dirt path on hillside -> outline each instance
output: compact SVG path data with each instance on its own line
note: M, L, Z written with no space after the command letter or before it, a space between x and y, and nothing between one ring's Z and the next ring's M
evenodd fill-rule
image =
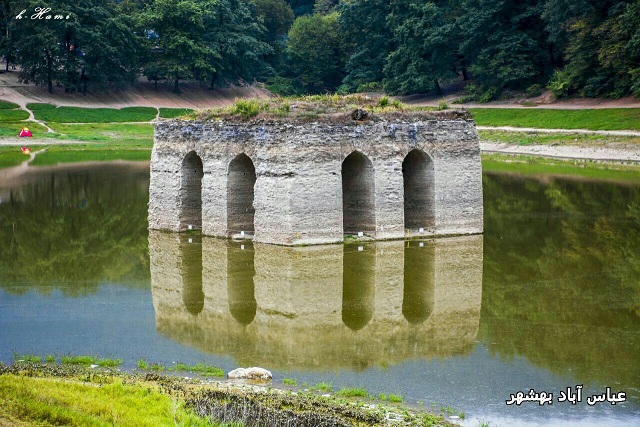
M0 100L13 102L26 109L26 103L49 103L61 106L98 107L120 108L134 106L140 106L203 109L224 106L232 104L236 98L248 97L261 98L269 98L269 92L259 87L251 86L244 87L236 86L211 90L197 83L181 83L181 94L172 93L172 87L164 85L159 85L156 91L153 83L142 81L125 90L115 90L104 93L90 93L86 95L75 93L65 93L61 87L54 87L54 94L49 94L46 87L20 83L18 79L18 70L7 72L0 72Z
M514 144L481 142L480 147L482 153L493 153L519 155L528 155L560 159L583 160L590 160L607 162L640 163L640 147L634 147L626 145L603 147L591 147L568 145L527 145L523 146Z

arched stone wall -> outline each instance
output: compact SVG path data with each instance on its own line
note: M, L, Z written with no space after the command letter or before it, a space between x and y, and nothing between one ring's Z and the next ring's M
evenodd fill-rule
M408 230L410 235L414 234L422 229L423 234L425 231L433 232L435 228L435 190L434 167L433 162L429 156L423 151L418 149L412 149L404 159L402 164L403 182L404 206L404 227Z
M183 159L180 171L181 180L180 193L180 203L179 230L182 231L190 229L202 229L202 179L204 174L202 161L195 151L190 151Z
M375 178L373 164L365 155L356 150L346 157L342 164L341 172L342 178L343 229L345 235L356 235L360 232L365 233L373 237L376 231L375 212Z
M232 160L229 165L227 177L227 234L231 237L235 236L240 237L252 237L255 229L254 222L255 215L254 200L254 189L256 181L256 171L252 160L246 154L241 153Z

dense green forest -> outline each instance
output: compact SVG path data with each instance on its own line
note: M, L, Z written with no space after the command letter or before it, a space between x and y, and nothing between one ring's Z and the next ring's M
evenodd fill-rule
M20 65L20 80L74 93L126 87L142 75L151 81L169 83L177 93L182 81L195 80L211 88L237 82L264 82L270 90L283 95L330 92L344 93L383 90L390 94L437 92L453 80L467 80L465 99L489 102L514 89L536 96L547 86L556 96L619 97L630 95L640 96L640 0L440 0L426 1L404 0L208 0L50 0L43 12L39 0L1 0L0 13L1 36L0 53L9 63Z

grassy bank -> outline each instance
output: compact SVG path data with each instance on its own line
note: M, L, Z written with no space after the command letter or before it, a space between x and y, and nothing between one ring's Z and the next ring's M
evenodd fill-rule
M570 110L542 109L526 109L520 108L516 109L502 108L472 108L470 110L477 124L481 126L502 126L525 127L549 129L577 129L600 130L640 130L640 109L592 109Z
M523 145L550 145L555 144L585 146L605 146L613 144L640 144L640 137L627 136L607 135L572 133L553 133L531 132L517 132L486 130L479 130L478 132L481 142L505 143Z
M33 103L27 104L27 108L32 110L36 119L47 122L68 123L102 123L125 122L147 122L156 118L158 111L155 107L128 107L120 109L106 108L62 107L57 107L51 104Z
M45 151L37 155L31 165L38 166L51 165L61 163L70 163L92 161L111 161L115 160L136 161L149 161L151 157L151 149L144 146L137 146L118 144L96 144L88 145L61 145L51 146Z
M602 163L595 163L588 161L576 161L558 160L539 157L519 155L482 154L482 167L484 173L511 173L523 175L542 175L578 177L586 179L605 180L617 182L638 184L640 180L640 167Z
M4 420L32 425L95 425L146 426L171 425L194 426L238 426L273 425L308 426L375 426L406 425L417 426L453 426L441 416L410 410L399 405L364 404L350 393L329 397L303 391L293 392L253 386L246 386L157 375L154 371L144 374L131 374L105 369L91 369L65 365L26 363L18 363L10 367L0 364L0 426Z
M10 167L18 165L23 162L29 159L29 156L22 153L19 147L0 147L0 168Z

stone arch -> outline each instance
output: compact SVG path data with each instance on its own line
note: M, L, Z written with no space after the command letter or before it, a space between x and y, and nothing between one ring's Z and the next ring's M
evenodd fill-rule
M342 163L341 171L342 179L343 225L343 230L344 234L355 234L362 232L374 236L376 231L375 210L375 176L373 164L367 156L357 151L354 151L346 157Z
M244 153L241 153L232 160L229 165L227 177L227 234L232 237L237 235L239 238L242 232L245 237L252 237L254 232L254 222L255 210L253 205L254 199L254 190L256 179L255 167L251 158Z
M343 248L343 284L342 307L342 322L353 331L357 331L365 327L373 317L375 301L375 266L376 258L375 246L371 245L360 246L352 244L346 244Z
M204 174L202 161L195 151L190 151L183 160L181 167L180 205L179 226L180 231L191 229L202 229L202 179Z
M431 158L423 151L418 149L414 149L409 152L403 161L402 166L404 189L404 224L405 228L413 232L421 229L434 231L435 225L435 193L434 164Z
M227 286L229 310L230 313L236 321L245 326L249 325L254 320L257 309L257 304L254 293L255 289L254 278L255 274L254 257L254 248L252 242L239 242L229 241L227 248Z
M193 315L197 315L203 310L204 304L203 279L202 272L202 240L201 236L183 236L180 237L179 253L180 255L180 270L182 282L182 295L183 303L187 311Z
M424 322L431 316L434 307L435 291L435 247L427 242L406 241L404 250L403 295L402 314L409 323L414 324L420 324Z

